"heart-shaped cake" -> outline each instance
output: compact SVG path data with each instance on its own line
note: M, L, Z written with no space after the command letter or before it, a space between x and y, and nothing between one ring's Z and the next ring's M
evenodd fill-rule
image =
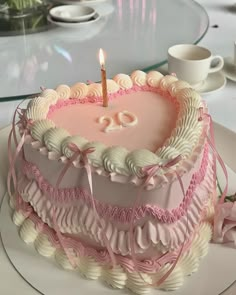
M101 83L78 83L72 86L61 85L54 89L44 89L40 95L31 100L20 116L19 131L24 138L23 155L18 173L18 204L15 208L15 214L22 214L20 233L24 241L34 243L36 239L43 239L38 251L45 256L54 256L63 267L71 269L76 268L88 278L95 279L101 278L114 288L126 287L139 294L145 294L152 286L173 291L183 285L184 277L197 270L200 258L207 253L212 230L210 221L214 198L215 179L212 160L206 138L209 126L207 118L207 108L201 98L188 83L179 80L173 75L164 76L156 71L149 72L135 71L130 76L121 73L106 81L108 93L108 107L103 107L103 92ZM169 270L168 279L164 277ZM48 251L41 251L43 246Z

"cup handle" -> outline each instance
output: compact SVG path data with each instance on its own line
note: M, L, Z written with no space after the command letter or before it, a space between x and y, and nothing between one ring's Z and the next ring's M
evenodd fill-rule
M212 62L212 61L217 60L218 60L218 64L214 67L210 67L209 72L209 73L213 73L218 71L222 69L224 64L224 60L221 56L217 55L213 56L212 55L211 64Z

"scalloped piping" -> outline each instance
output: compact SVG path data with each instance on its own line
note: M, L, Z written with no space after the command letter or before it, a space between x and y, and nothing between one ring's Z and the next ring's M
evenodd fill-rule
M108 172L102 169L101 167L103 159L102 158L102 150L104 145L100 143L99 147L95 150L95 154L88 155L88 158L92 171L97 174L105 177L109 177L112 182L123 183L129 183L135 186L139 186L145 184L145 177L132 176L125 174L122 175L112 171ZM205 138L201 137L201 138L192 154L190 158L181 160L181 165L175 169L181 177L185 173L189 172L194 166L199 156L202 152L202 148L205 144ZM60 161L65 164L68 163L68 158L65 156L61 156L56 152L49 151L47 147L43 146L39 141L32 141L32 138L28 133L26 137L25 143L31 145L31 149L37 150L42 155L46 157L50 160ZM160 169L161 171L159 175L154 176L152 180L150 180L149 184L145 185L145 189L149 190L163 186L170 182L174 181L176 179L176 175L173 171L168 171ZM76 168L81 168L80 159L79 157L71 164ZM64 142L68 142L68 136L62 143L63 149L67 156L67 150L64 146L63 147ZM90 147L94 147L93 142L85 144L86 148ZM81 137L79 141L81 142L86 141ZM107 167L114 167L111 162ZM20 129L20 133L24 133L22 129ZM115 149L120 148L122 147L114 147ZM121 164L120 167L122 170L122 166ZM73 155L70 152L69 155ZM80 149L82 147L79 145ZM123 170L128 171L124 169Z
M213 174L210 163L209 169L203 181L193 193L192 201L188 208L188 213L173 224L163 224L151 217L141 224L134 227L135 249L135 253L147 253L148 249L154 247L159 253L163 253L167 251L178 249L183 242L184 236L189 237L195 230L205 213L205 207L209 199L209 184L212 184ZM63 233L73 234L77 235L83 233L89 240L96 241L97 245L101 246L105 246L101 236L101 231L97 224L93 214L93 209L85 205L83 201L78 201L71 203L61 203L57 204L53 203L39 190L36 181L27 181L23 184L21 189L21 183L19 183L19 193L23 196L24 200L30 203L34 210L44 223L48 224L52 228L54 228L51 215L53 206L56 210L55 217L60 230ZM130 254L129 233L126 226L121 228L115 224L106 219L102 216L101 221L105 226L105 233L111 243L110 245L114 253L119 254L126 255ZM187 235L185 234L186 222L186 215L188 219L188 231Z
M106 261L104 252L101 253L101 262L94 259L95 250L89 254L85 255L85 251L89 249L87 247L82 251L71 251L77 261L77 270L87 278L95 280L100 279L114 288L121 289L125 287L137 294L142 295L148 293L151 289L150 285L145 285L144 281L140 279L139 274L132 269L132 263L127 258L123 257L118 261L118 265L114 268L110 269L108 265L103 261ZM64 252L61 248L50 229L46 225L38 224L36 220L26 211L26 217L22 214L16 211L13 213L13 219L16 225L20 227L20 237L28 244L33 243L35 248L40 255L47 257L54 257L58 264L65 269L73 270ZM188 245L188 249L186 248L184 253L181 257L176 267L169 277L157 288L167 290L175 290L182 286L184 281L184 277L189 275L198 270L199 260L207 254L212 234L212 228L210 224L205 222L201 224L192 241ZM164 261L157 268L155 264L155 260L145 261L139 264L139 268L142 276L146 282L154 283L164 275L176 258L176 254L172 254L168 262Z
M193 175L189 186L186 192L185 197L179 207L175 208L171 210L166 210L154 205L144 205L137 208L135 214L135 220L141 219L146 216L150 216L166 223L170 223L174 222L184 215L192 199L193 194L192 193L196 188L198 184L200 184L204 178L207 168L209 160L209 156L208 145L206 145L204 151L200 169L195 173ZM55 188L49 184L47 180L43 178L43 177L37 167L37 166L25 161L24 164L23 171L25 175L28 175L28 179L32 175L37 182L39 187L42 191L45 194L53 200L53 202L62 203L79 199L83 200L89 207L91 203L91 197L87 190L81 188L59 189L59 193L55 193ZM125 223L130 222L131 217L132 213L132 208L121 208L112 206L108 204L101 203L94 199L96 205L97 211L99 215L110 219L118 222Z

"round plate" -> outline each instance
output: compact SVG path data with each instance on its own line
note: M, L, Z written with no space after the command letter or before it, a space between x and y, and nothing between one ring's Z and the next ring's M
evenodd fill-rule
M76 272L63 270L51 259L40 256L33 247L24 243L19 236L17 227L11 219L11 210L8 205L8 195L4 200L2 205L0 218L2 241L7 254L10 260L16 269L27 282L37 290L43 294L48 295L56 294L61 295L67 294L69 289L69 295L78 295L78 290L80 295L93 294L95 291L97 295L109 295L113 292L121 295L127 294L126 290L112 290L107 286L103 285L100 281L93 281L83 278ZM197 273L185 278L184 285L179 290L170 292L153 289L150 294L153 295L159 294L160 295L190 295L209 294L215 295L219 294L235 281L236 261L235 249L226 247L219 245L211 244L208 255L200 262L200 267Z
M48 21L52 23L61 27L77 29L82 28L88 27L92 24L96 23L100 18L100 15L96 13L92 19L88 21L78 22L68 22L58 21L54 19L50 16L48 16Z
M95 15L95 11L92 7L75 5L63 5L61 6L57 6L49 10L49 13L51 17L52 18L59 21L75 22L79 22L86 21L90 19Z
M224 88L226 84L226 79L224 75L221 71L214 73L210 73L205 81L203 81L201 85L195 88L195 90L204 95L211 94Z

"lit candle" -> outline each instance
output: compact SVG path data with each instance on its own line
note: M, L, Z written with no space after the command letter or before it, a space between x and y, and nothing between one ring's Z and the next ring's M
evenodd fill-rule
M102 86L103 102L103 107L108 107L108 103L107 88L106 74L105 63L104 54L102 49L100 49L99 52L99 59L101 67L101 78Z

